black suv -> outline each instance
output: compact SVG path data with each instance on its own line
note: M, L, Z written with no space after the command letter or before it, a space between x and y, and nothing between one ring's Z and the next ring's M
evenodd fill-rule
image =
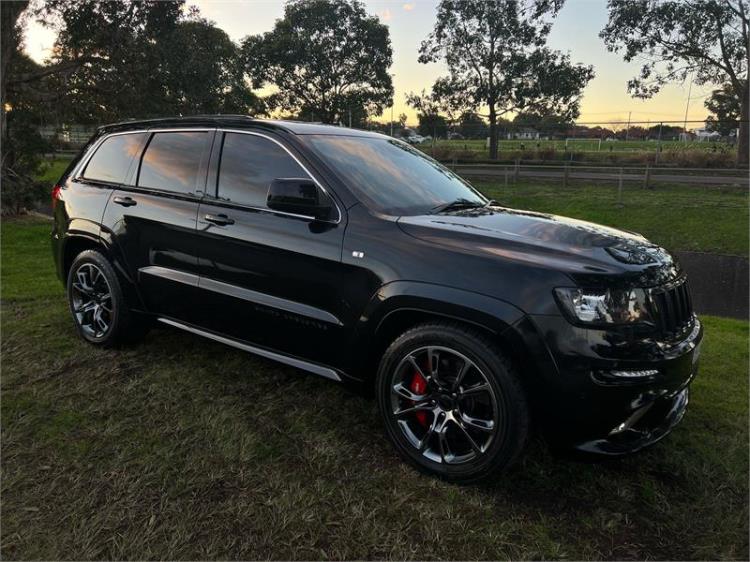
M495 473L520 456L532 424L558 444L608 456L633 452L662 438L682 419L688 400L688 385L696 371L702 333L681 268L667 252L638 235L563 217L510 209L488 200L455 174L407 144L379 134L322 125L222 116L128 122L101 128L54 188L53 251L59 277L66 283L71 312L80 335L91 344L107 346L135 337L153 320L339 381L363 384L374 390L388 436L400 454L419 468L454 481L473 481Z

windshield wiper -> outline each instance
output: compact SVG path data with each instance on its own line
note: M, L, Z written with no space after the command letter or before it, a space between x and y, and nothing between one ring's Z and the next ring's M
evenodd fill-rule
M448 211L470 208L484 207L486 205L480 202L467 200L468 199L456 199L456 200L433 207L430 211L430 214L437 214Z

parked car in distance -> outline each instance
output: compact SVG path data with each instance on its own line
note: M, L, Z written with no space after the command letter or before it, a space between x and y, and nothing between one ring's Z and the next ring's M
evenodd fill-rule
M386 432L399 455L420 469L451 481L468 482L493 476L520 457L532 427L557 445L603 455L623 455L653 444L672 430L686 411L689 384L696 373L703 327L693 311L684 271L671 255L639 235L564 217L507 208L485 198L464 180L406 143L379 134L314 124L210 116L121 123L101 128L54 186L53 256L78 333L89 343L104 347L135 339L154 321L335 380L373 390Z
M414 135L409 135L404 137L403 140L408 143L413 145L420 144L426 141L426 137L416 134L412 134Z

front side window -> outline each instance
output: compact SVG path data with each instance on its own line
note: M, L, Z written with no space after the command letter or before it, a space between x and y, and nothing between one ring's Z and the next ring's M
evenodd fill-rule
M134 158L138 154L147 133L130 133L111 136L102 142L86 166L83 177L89 180L120 184L125 182L127 173Z
M270 184L276 178L309 178L308 174L283 148L267 138L248 134L226 133L224 139L221 160L219 169L218 198L235 203L255 207L265 207Z
M175 132L155 133L148 145L142 159L137 186L181 193L194 193L197 188L198 176L208 133L204 132Z
M312 147L315 152L337 172L348 187L370 208L382 213L393 215L410 215L427 213L449 203L460 202L470 205L482 205L487 201L467 183L451 171L405 143L390 138L329 135L307 135L300 137Z

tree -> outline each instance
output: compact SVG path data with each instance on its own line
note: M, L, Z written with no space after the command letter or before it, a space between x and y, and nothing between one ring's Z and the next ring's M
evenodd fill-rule
M658 140L677 140L684 131L683 127L681 126L665 124L652 125L648 130L648 138Z
M128 118L200 113L245 113L263 110L244 79L245 66L238 48L224 32L200 17L196 8L183 13L183 1L143 1L102 2L94 0L50 0L36 8L28 2L2 2L2 119L3 142L2 163L3 192L6 202L11 188L26 202L26 190L33 192L34 178L40 163L39 155L46 147L36 130L41 121L89 123L111 122ZM24 21L34 16L58 33L51 60L39 66L23 54L21 41Z
M392 80L388 70L393 60L388 28L375 17L368 16L362 4L356 0L292 0L285 5L284 18L277 20L273 30L262 35L248 37L243 42L243 50L248 72L256 87L274 85L277 91L265 98L270 107L297 114L303 113L311 115L313 119L327 123L348 122L348 110L361 111L365 116L381 114L385 106L391 103L393 92Z
M540 115L535 112L524 111L517 114L512 121L516 129L523 127L527 127L535 129L541 134L552 136L561 136L574 127L574 123L569 119L564 116L554 115Z
M39 103L48 98L48 93L40 90L39 85L49 74L22 52L22 25L29 2L1 2L2 33L0 39L2 46L1 92L2 118L2 162L0 170L0 181L2 185L2 210L17 213L29 206L43 194L43 187L33 178L41 164L40 154L49 147L39 134L35 125L39 119Z
M738 127L741 111L740 96L735 92L732 84L727 84L721 88L714 90L710 96L705 100L704 105L712 114L707 119L707 124L712 130L716 130L725 136L732 134Z
M129 117L140 117L170 114L169 91L164 79L165 40L172 35L182 17L183 0L170 1L132 0L121 2L101 2L97 0L51 0L42 5L37 14L43 23L58 30L51 63L59 66L70 65L74 71L60 77L57 89L65 94L58 107L64 118L90 123L109 122Z
M547 48L546 43L553 21L563 2L559 0L441 0L437 12L437 21L431 34L421 45L419 62L426 63L444 60L448 67L449 76L439 78L432 87L433 95L455 110L486 110L490 132L490 158L497 159L497 132L498 117L511 112L532 111L557 114L572 119L578 116L581 92L593 75L593 67L570 63L569 56Z
M426 136L430 136L434 139L443 138L447 138L448 124L446 118L438 114L418 114L418 131L420 135Z
M487 124L483 118L474 111L467 111L462 113L459 118L458 131L464 138L485 139L488 134L488 129Z
M228 35L212 23L196 15L189 20L179 22L161 42L161 77L165 92L164 104L170 106L169 112L183 115L200 114L255 114L263 112L263 105L245 80L245 67L239 46L232 42Z
M609 50L623 53L624 61L645 60L639 74L628 82L628 89L634 97L648 98L659 92L662 86L670 82L683 82L689 78L699 84L730 84L740 106L740 132L738 142L738 165L747 166L750 146L748 122L749 114L748 67L750 63L749 10L745 0L609 0L609 21L600 34Z
M441 104L433 95L427 95L424 90L419 94L409 93L406 97L408 106L409 105L418 111L419 134L427 136L428 135L435 139L446 136L448 128L448 119L440 114L445 108Z

